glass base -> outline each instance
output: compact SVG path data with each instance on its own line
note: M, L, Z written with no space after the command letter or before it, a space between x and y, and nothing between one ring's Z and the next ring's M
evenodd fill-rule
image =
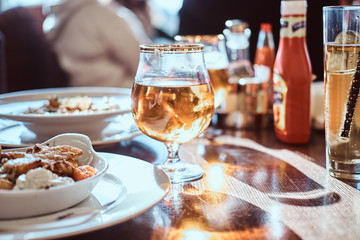
M188 182L200 179L203 175L204 174L204 170L198 165L179 161L179 162L160 165L156 166L158 167L165 171L166 173L169 177L172 183L177 183Z
M346 161L342 160L339 160L333 157L329 156L327 156L327 169L329 173L330 176L341 179L352 181L360 181L360 160L358 159L354 159Z
M360 174L346 173L342 172L338 172L329 170L329 175L336 178L350 181L360 181Z

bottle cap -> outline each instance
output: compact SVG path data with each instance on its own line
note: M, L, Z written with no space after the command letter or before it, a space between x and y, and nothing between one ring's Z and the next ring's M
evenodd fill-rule
M299 14L306 15L307 7L307 1L302 0L294 1L283 1L285 0L281 1L281 15L297 15Z
M234 19L232 20L227 20L225 23L226 28L230 30L231 32L240 33L244 33L249 26L247 22L238 19Z
M271 32L272 30L272 25L269 23L261 23L260 27L261 31L267 32Z

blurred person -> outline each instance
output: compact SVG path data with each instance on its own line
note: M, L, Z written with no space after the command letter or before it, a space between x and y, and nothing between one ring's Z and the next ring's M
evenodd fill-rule
M135 14L142 24L145 31L147 35L151 38L153 38L155 31L152 21L151 12L147 0L117 0L120 4L129 9Z
M43 28L57 55L61 66L69 74L70 80L70 86L92 86L131 87L133 83L137 68L139 57L139 45L143 43L152 43L146 32L142 23L131 10L125 7L118 1L112 0L108 1L86 0L60 0L44 8L44 11L50 12L44 22Z
M0 58L0 62L3 61L3 68L0 72L1 82L6 85L3 91L8 92L43 88L58 87L63 87L68 86L68 76L59 65L57 60L57 56L53 53L52 48L47 40L45 35L42 30L42 26L44 18L41 5L34 5L36 6L18 7L12 8L0 13L0 31L3 35L3 39L0 41L2 49L0 50L3 54Z

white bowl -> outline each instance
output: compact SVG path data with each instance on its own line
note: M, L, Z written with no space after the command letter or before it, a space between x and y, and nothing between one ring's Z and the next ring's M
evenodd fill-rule
M79 165L83 165L88 164L98 170L98 173L94 176L84 180L65 185L54 187L48 189L28 190L0 190L0 219L9 219L29 217L51 213L65 209L75 205L87 198L89 196L93 189L103 176L108 168L108 162L97 154L92 147L90 139L86 136L81 134L61 134L43 143L52 146L63 145L65 144L83 149L83 154L79 159ZM4 150L2 151L25 151L26 148L18 148L20 149Z
M131 89L121 88L97 87L71 87L67 88L42 89L22 91L4 94L0 95L0 117L8 119L22 122L26 128L35 133L39 138L46 139L62 133L79 133L84 134L93 139L99 139L101 135L102 130L108 126L116 116L130 112ZM37 114L25 114L29 107L33 108L37 108L45 104L50 96L55 95L60 98L80 96L87 96L97 100L105 96L113 98L119 103L121 109L95 112L85 112L62 114L57 113Z

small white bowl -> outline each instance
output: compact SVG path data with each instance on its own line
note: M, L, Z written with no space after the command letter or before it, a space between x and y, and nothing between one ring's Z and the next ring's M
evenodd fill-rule
M43 143L52 146L64 145L65 144L82 149L83 154L79 159L79 165L84 165L88 164L98 170L98 173L94 176L84 180L65 185L58 186L47 189L29 190L0 190L0 219L10 219L30 217L35 216L52 213L58 211L71 207L87 198L94 188L104 175L109 166L107 161L99 156L94 150L88 137L81 134L72 134L61 134ZM2 150L5 151L24 151L28 148L18 148L20 149Z
M100 139L102 131L111 123L116 116L128 113L130 113L131 89L123 88L97 87L70 87L66 88L55 88L30 90L8 93L0 95L0 117L2 118L21 122L28 129L36 134L38 138L47 139L56 135L64 133L77 133L84 134L93 139ZM49 96L57 96L61 98L80 96L87 96L92 98L94 102L99 101L104 97L109 97L119 104L120 109L107 110L95 112L61 113L33 114L24 114L30 108L37 108L42 106L46 103Z

